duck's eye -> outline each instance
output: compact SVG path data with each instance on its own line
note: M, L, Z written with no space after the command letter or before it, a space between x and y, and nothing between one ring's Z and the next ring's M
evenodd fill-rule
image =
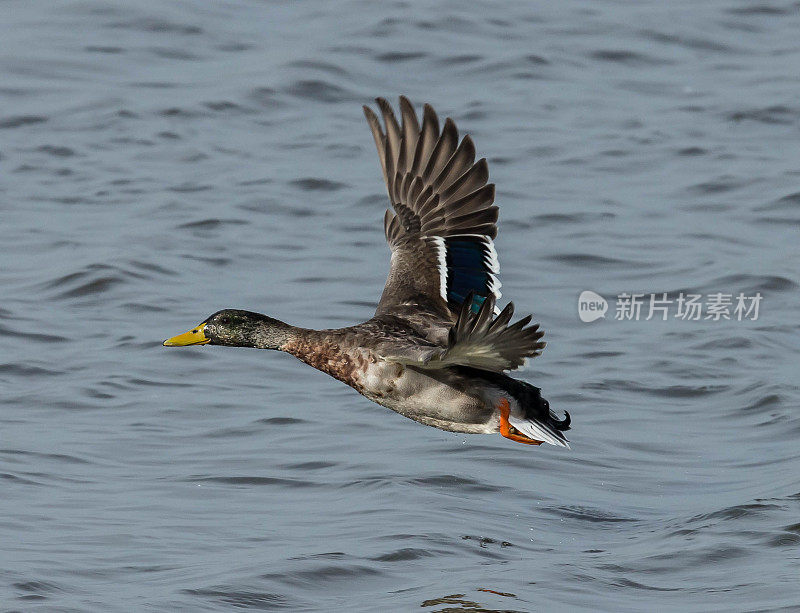
M550 408L549 403L547 400L543 400L542 404L545 409L549 409Z
M226 317L222 317L219 321L221 324L226 325L230 323L230 320Z

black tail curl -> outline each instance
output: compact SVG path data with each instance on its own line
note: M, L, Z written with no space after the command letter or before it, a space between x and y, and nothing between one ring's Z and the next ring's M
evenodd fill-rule
M506 388L517 400L525 411L527 417L536 419L547 424L557 431L565 431L570 429L571 419L569 414L566 410L564 419L559 420L551 409L548 401L541 396L541 389L525 382L508 378L514 385Z
M571 419L569 412L565 410L565 418L562 420L557 420L552 417L552 411L550 421L551 425L557 430L561 431L565 431L570 429Z
M484 379L489 383L504 390L520 404L528 418L537 420L548 425L557 431L562 432L570 429L571 421L570 415L566 410L564 419L559 420L551 409L548 401L541 396L541 389L526 382L514 379L504 374L496 373L465 367L457 367L462 371L472 377Z

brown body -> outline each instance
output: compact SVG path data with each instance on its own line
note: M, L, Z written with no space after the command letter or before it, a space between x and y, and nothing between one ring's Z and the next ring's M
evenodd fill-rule
M295 329L296 333L279 349L293 355L307 364L350 386L369 399L421 423L454 432L483 433L499 432L499 423L492 400L500 394L499 390L486 390L475 386L475 381L450 370L426 370L384 360L379 353L379 348L389 349L394 343L387 338L378 347L370 348L359 345L359 338L364 334L373 334L374 323L366 322L349 328L326 330Z

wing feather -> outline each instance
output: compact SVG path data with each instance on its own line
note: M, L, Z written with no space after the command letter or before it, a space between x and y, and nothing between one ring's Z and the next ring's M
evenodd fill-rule
M523 365L526 359L540 355L547 344L542 340L544 333L537 324L530 326L531 315L524 317L510 326L506 325L513 315L513 306L510 302L497 316L493 318L495 302L493 297L488 297L483 303L477 313L473 312L468 301L463 304L457 320L449 330L447 347L415 348L412 355L403 350L381 356L386 360L429 369L439 369L459 365L494 372L513 370Z
M447 117L441 130L436 112L429 104L424 106L421 126L412 105L406 97L400 97L400 123L388 102L381 98L377 99L383 126L377 114L366 106L364 111L380 157L381 167L394 212L388 211L384 220L385 235L392 251L391 270L376 314L396 314L412 305L434 314L445 322L454 322L467 293L474 292L474 302L471 306L475 311L487 296L499 297L498 265L492 239L496 236L498 209L494 205L494 185L489 184L488 166L484 158L475 163L475 146L468 134L459 142L458 130L453 120Z

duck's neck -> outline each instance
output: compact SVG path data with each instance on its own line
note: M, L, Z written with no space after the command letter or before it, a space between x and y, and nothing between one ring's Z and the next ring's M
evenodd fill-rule
M283 350L287 344L298 336L302 329L285 323L279 320L270 317L264 316L264 320L255 326L249 340L253 341L251 347L262 349Z

